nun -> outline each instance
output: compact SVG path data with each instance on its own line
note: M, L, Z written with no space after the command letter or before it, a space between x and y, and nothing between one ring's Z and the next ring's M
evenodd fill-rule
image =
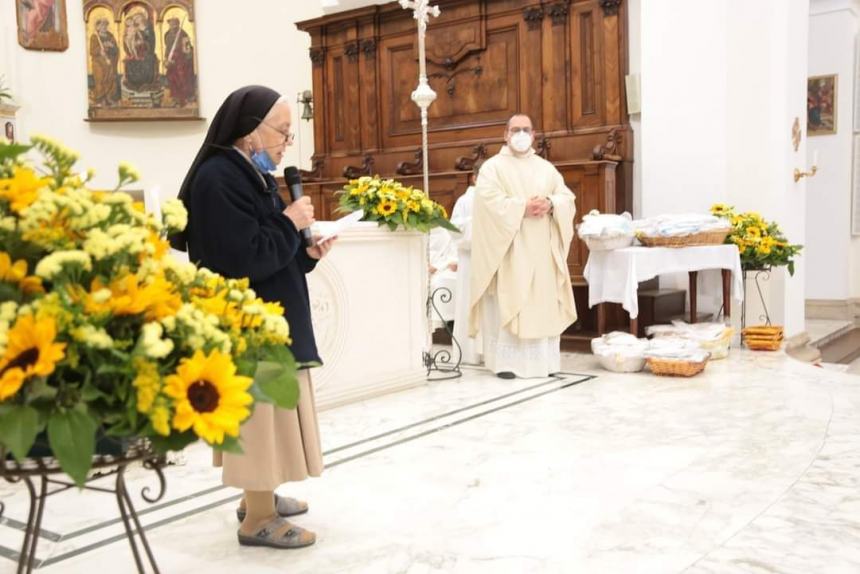
M190 260L230 278L249 278L251 286L262 299L282 304L291 329L291 350L299 364L300 399L295 410L287 410L260 403L242 427L240 436L243 454L216 453L215 464L222 467L222 483L245 491L237 511L239 544L287 549L309 546L315 542L315 534L290 522L287 518L308 512L307 503L276 494L275 489L285 483L320 476L323 468L316 409L309 367L321 365L312 328L306 275L330 249L333 239L308 247L303 246L301 232L314 224L314 209L307 196L285 206L272 173L276 168L293 139L290 106L277 92L262 86L247 86L230 94L216 113L203 144L182 184L179 196L189 213L187 230L170 238L174 248L189 252Z

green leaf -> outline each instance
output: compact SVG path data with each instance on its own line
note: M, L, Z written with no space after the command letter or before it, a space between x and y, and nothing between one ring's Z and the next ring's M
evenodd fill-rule
M793 276L795 271L795 265L793 261L788 263L788 269L790 276L794 277Z
M63 470L79 485L83 485L92 462L92 457L95 450L95 436L98 425L90 415L76 410L67 411L54 413L49 419L47 428L49 443Z
M235 360L238 375L245 376L253 377L256 369L256 365L257 361L252 358L245 357Z
M243 454L243 450L241 447L239 440L235 437L225 436L223 443L220 445L213 445L214 450L225 452L233 454Z
M299 399L299 390L294 359L292 365L270 361L259 361L254 380L254 384L261 395L264 402L268 402L285 409L294 409Z
M11 450L16 459L20 460L26 457L28 452L33 444L40 429L38 412L30 406L13 406L0 417L0 441Z
M4 144L0 146L0 162L10 159L14 159L30 150L33 146L17 144Z
M190 430L179 433L174 431L169 436L165 437L153 433L150 437L150 441L155 451L161 454L171 451L179 451L198 440L198 437Z

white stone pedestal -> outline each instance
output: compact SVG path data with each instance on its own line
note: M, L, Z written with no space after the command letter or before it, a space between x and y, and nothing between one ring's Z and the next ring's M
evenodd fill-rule
M426 235L418 232L391 232L366 221L342 233L331 252L308 277L313 324L319 350L324 366L312 371L318 408L323 409L422 384L426 381L421 357L428 340L426 309L428 271Z

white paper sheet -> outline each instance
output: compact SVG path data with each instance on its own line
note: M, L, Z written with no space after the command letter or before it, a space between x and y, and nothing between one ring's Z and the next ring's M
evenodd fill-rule
M317 235L320 235L318 242L322 242L327 240L340 234L346 230L356 225L364 216L363 210L357 210L333 222L317 222L315 231Z

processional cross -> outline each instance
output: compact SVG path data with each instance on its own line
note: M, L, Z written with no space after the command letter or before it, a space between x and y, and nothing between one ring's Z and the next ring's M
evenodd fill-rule
M422 143L423 173L424 191L429 196L428 123L428 108L435 100L437 96L434 90L430 87L427 76L426 69L425 41L427 26L431 16L437 17L441 14L438 6L430 6L430 0L399 0L400 6L404 9L413 9L413 18L417 21L418 29L419 57L419 82L417 88L411 93L411 100L421 109Z

